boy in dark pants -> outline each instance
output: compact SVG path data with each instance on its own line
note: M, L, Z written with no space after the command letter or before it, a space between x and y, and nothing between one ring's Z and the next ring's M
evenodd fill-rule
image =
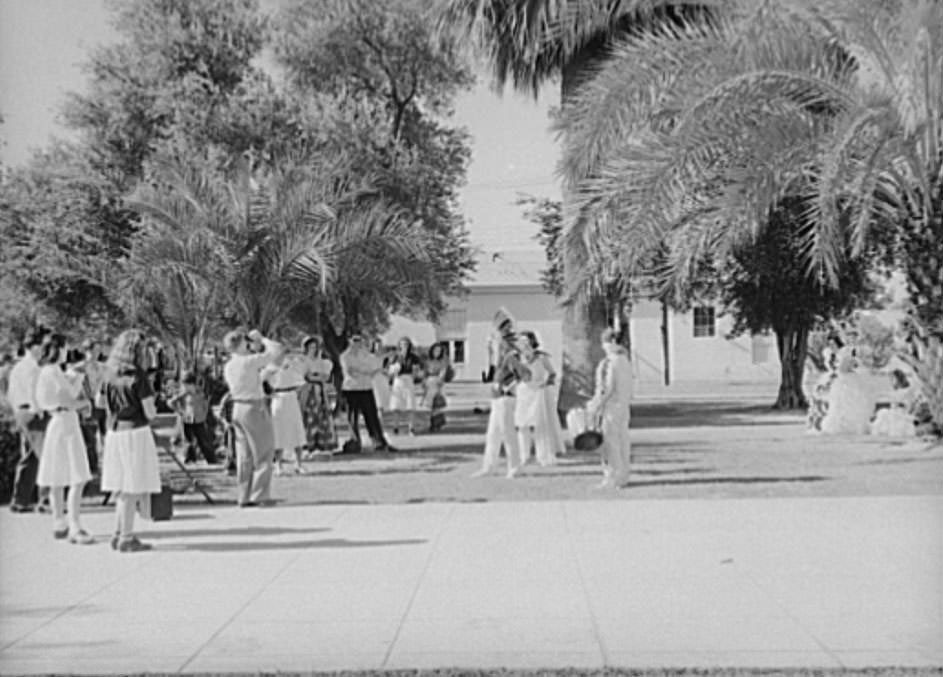
M189 463L196 461L196 452L197 446L205 460L211 464L217 463L213 436L207 424L209 405L206 396L197 385L195 373L186 372L182 375L180 392L167 402L181 417L183 423L184 435L188 445L185 461Z

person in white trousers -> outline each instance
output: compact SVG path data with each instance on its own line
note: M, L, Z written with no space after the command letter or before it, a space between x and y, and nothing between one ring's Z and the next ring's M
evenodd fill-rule
M597 367L595 395L586 406L589 420L601 420L603 479L598 488L609 488L622 486L628 482L631 447L629 426L632 391L632 370L627 350L617 342L617 332L611 328L602 332L601 343L606 355Z
M516 336L513 329L514 320L508 311L503 308L496 313L494 323L501 336L501 341L499 345L498 365L495 371L490 410L482 467L472 477L479 477L489 474L497 465L502 443L507 457L508 468L506 477L513 478L520 472L521 464L519 444L515 421L515 393L517 385L525 374L516 343Z

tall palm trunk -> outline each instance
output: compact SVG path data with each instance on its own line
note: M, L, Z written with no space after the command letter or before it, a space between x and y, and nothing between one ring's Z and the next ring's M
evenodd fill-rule
M607 324L606 300L601 296L579 297L564 307L563 328L563 354L561 387L558 408L562 415L589 397L592 393L595 365L604 357L600 342L601 334ZM606 57L605 43L600 41L589 45L573 58L563 71L561 90L561 100L564 106L583 80L591 77L593 68ZM572 290L581 271L579 262L585 261L580 253L567 246L563 253L563 276L565 289ZM563 196L564 207L571 198L569 192L564 190Z

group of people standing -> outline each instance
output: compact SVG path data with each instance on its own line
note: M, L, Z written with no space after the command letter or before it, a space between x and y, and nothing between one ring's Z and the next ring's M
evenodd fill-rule
M541 466L555 466L559 454L566 454L564 435L557 413L557 377L548 354L541 349L536 335L529 331L515 332L514 317L503 307L495 314L494 325L497 334L491 403L482 466L473 476L478 477L490 474L497 467L499 454L503 445L507 461L506 478L517 477L533 455ZM622 486L628 479L630 451L629 425L632 390L632 371L626 349L619 344L615 330L606 329L601 336L605 356L596 369L595 394L586 405L584 418L603 434L602 463L604 476L600 488Z
M119 334L104 365L93 355L71 348L65 336L38 327L24 338L22 356L9 373L6 397L12 409L20 440L20 458L15 472L12 511L21 513L34 511L44 493L48 498L48 508L52 515L54 538L77 544L94 544L94 538L83 528L81 518L81 497L98 459L83 433L83 417L98 421L93 412L103 412L103 456L101 460L101 489L116 497L116 524L110 547L123 553L150 549L133 534L134 518L139 500L160 491L157 451L149 422L156 414L153 389L147 374L147 344L142 333L133 329Z

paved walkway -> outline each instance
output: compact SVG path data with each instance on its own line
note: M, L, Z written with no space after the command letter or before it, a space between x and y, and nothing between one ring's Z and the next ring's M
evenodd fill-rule
M173 671L196 672L471 666L539 667L664 666L942 666L943 657L943 497L446 503L369 506L301 506L248 509L192 506L179 510L173 522L142 523L143 536L157 546L152 553L118 555L105 542L113 519L109 511L90 512L86 523L104 542L84 547L53 541L47 516L0 514L0 671L4 673Z

